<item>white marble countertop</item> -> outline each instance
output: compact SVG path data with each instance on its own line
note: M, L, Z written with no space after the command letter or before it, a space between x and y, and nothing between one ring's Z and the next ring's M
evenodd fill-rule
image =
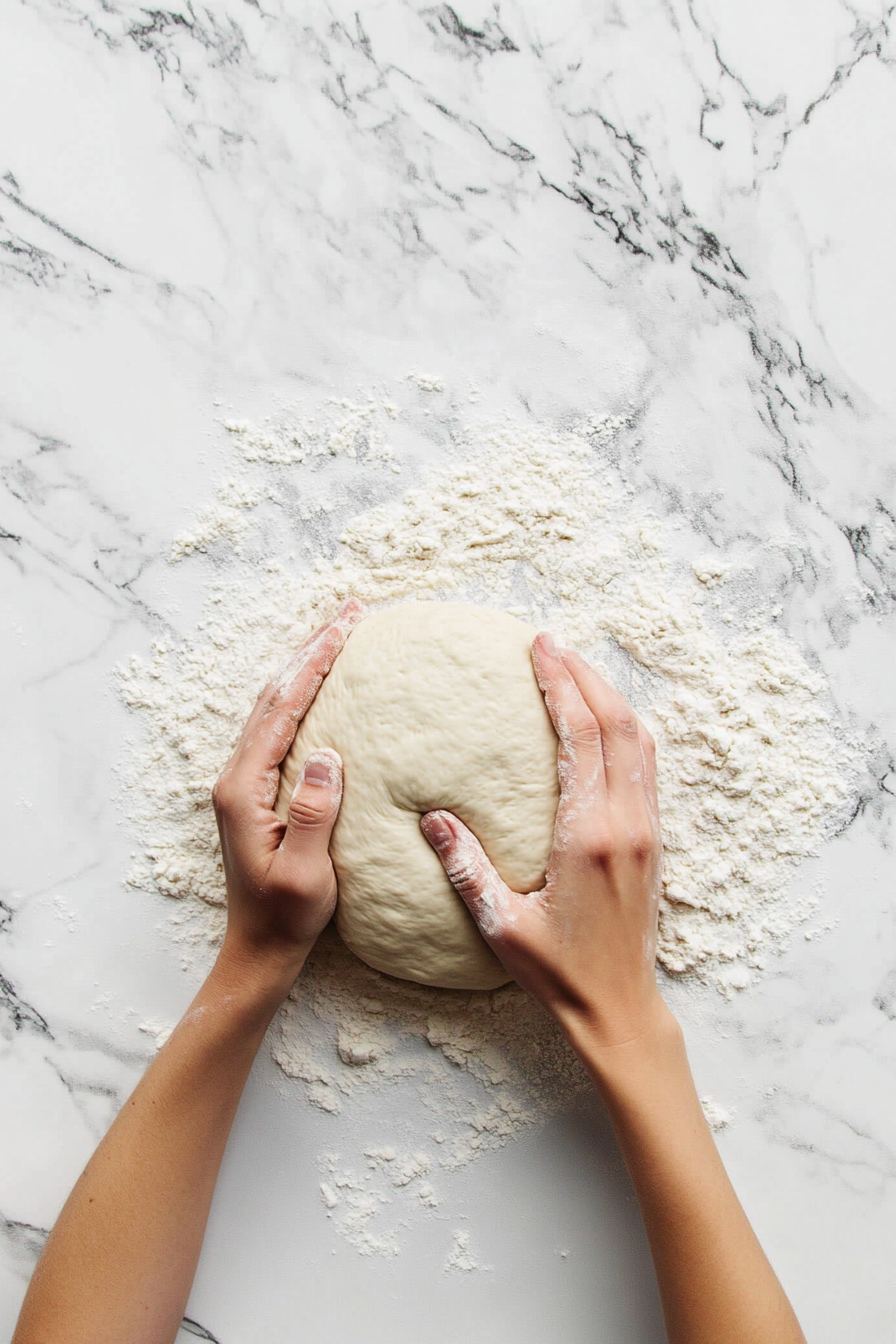
M868 778L852 823L814 860L829 932L794 942L753 987L729 1001L698 985L675 987L700 1088L734 1116L718 1139L729 1171L814 1344L896 1340L896 965L890 819L894 774L896 257L896 36L888 0L565 0L449 5L223 0L150 9L136 0L22 0L0 18L0 529L4 751L0 885L0 1335L8 1339L35 1255L73 1180L151 1054L143 1023L177 1018L194 989L163 934L166 901L123 886L134 842L117 804L114 771L133 725L110 685L114 664L194 625L213 562L169 566L170 544L227 466L222 414L260 419L282 399L342 397L428 369L478 405L555 421L596 403L636 406L640 436L620 468L654 510L681 518L688 536L752 563L781 624L828 677L840 713L870 744ZM236 1123L190 1308L193 1335L227 1344L412 1340L573 1344L663 1340L647 1245L610 1135L586 1105L446 1178L441 1212L413 1228L397 1258L361 1257L326 1221L314 1158L322 1146L352 1145L351 1123L311 1109L263 1053ZM443 1267L454 1228L468 1229L483 1272L451 1275ZM396 1118L379 1102L364 1133L387 1134ZM381 489L405 491L412 469Z

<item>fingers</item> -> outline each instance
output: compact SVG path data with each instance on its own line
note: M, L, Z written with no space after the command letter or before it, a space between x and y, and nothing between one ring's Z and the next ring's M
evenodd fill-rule
M214 793L216 808L229 814L245 814L247 810L270 809L275 799L279 780L279 766L294 739L297 728L353 628L367 614L361 604L353 599L342 605L336 616L313 633L291 657L284 669L262 692L247 722L233 755L221 775Z
M558 763L560 794L555 824L555 851L563 852L574 842L590 836L606 812L606 782L600 724L583 697L577 683L549 635L539 634L534 642L532 655L536 676L545 698L546 705L559 740Z
M444 810L437 810L421 816L421 830L439 857L450 881L470 910L484 937L489 941L498 938L514 920L515 895L500 878L475 836L460 820Z
M623 803L642 799L644 795L655 798L655 759L652 739L622 695L594 671L580 655L565 649L561 655L563 663L573 678L586 704L600 726L607 789L609 797Z
M553 724L561 743L568 745L587 757L596 759L602 757L601 729L593 711L586 702L577 683L550 635L543 633L535 637L532 652L534 670Z
M656 745L653 737L644 724L639 722L639 737L644 765L644 781L649 807L658 824L659 817L659 810L657 790L656 759Z
M312 753L306 760L290 802L286 829L279 847L286 866L296 871L300 866L303 880L306 884L318 875L329 875L329 843L341 802L343 785L343 771L341 758L334 750L322 749Z
M267 694L270 699L295 707L300 718L305 714L321 682L310 689L315 676L325 677L343 646L353 627L365 617L366 609L353 597L341 605L334 617L311 634L295 652L262 694L262 701Z
M538 635L533 646L533 663L561 744L569 742L579 756L593 752L595 738L599 742L607 797L623 802L647 794L655 799L655 757L652 738L623 697L590 667L581 656L570 650L556 651L550 636ZM574 686L577 696L558 669L563 669Z
M269 769L280 764L294 738L296 729L345 643L352 629L367 614L361 604L352 598L340 608L335 617L316 630L295 652L282 670L262 692L243 733L236 753L254 765Z

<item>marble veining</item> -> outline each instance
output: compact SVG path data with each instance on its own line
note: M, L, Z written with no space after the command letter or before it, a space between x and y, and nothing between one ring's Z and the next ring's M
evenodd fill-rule
M896 7L883 0L569 0L425 5L404 0L220 0L152 8L133 0L23 0L0 17L0 540L4 738L0 888L0 1331L10 1332L29 1271L66 1192L151 1054L151 1022L176 1019L192 992L163 931L164 903L122 887L133 844L116 803L116 767L134 728L110 688L115 662L192 629L216 565L213 553L172 569L170 543L229 468L224 416L260 418L294 398L351 397L427 369L452 389L452 408L557 421L594 408L633 417L619 467L656 512L679 523L683 557L716 548L762 593L770 613L826 674L843 719L868 742L868 769L852 819L799 880L822 882L825 935L797 939L755 988L728 1003L682 984L669 987L688 1033L698 1083L734 1115L718 1142L812 1340L891 1344L896 1178L896 967L891 846L896 747L891 671L896 653L896 302L891 235L896 196ZM298 1322L334 1340L460 1337L579 1340L662 1340L648 1258L608 1133L591 1140L577 1120L446 1183L443 1214L409 1230L405 1253L389 1265L363 1260L331 1234L317 1196L315 1158L321 1149L365 1140L309 1110L262 1057L237 1124L182 1339L291 1341ZM489 1273L447 1278L440 1269L458 1218L484 1243ZM431 437L404 444L396 495L447 448L445 415L436 409ZM512 1185L543 1209L538 1226L497 1220ZM399 1122L386 1111L369 1117L377 1135Z

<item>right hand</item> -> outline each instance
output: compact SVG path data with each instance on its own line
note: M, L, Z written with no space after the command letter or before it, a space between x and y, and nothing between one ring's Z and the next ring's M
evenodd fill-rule
M560 790L553 845L543 890L527 894L515 893L502 881L474 835L451 812L433 811L421 818L421 827L492 949L515 980L537 997L573 1037L584 1027L599 1046L613 1047L637 1039L668 1017L655 981L655 957L662 848L656 792L654 741L623 698L576 653L556 649L549 634L534 639L533 666L557 735Z

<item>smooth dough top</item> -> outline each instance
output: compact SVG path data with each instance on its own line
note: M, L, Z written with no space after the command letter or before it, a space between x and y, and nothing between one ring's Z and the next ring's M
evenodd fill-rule
M508 976L480 934L419 827L420 815L437 807L451 810L476 834L503 879L515 890L526 892L541 888L551 847L558 795L557 741L530 663L533 629L500 611L455 602L408 603L374 612L356 626L311 707L282 766L276 811L285 820L296 779L309 752L326 746L340 752L344 765L344 796L330 847L339 885L337 928L345 943L364 961L389 975L447 988L489 989L508 981Z

